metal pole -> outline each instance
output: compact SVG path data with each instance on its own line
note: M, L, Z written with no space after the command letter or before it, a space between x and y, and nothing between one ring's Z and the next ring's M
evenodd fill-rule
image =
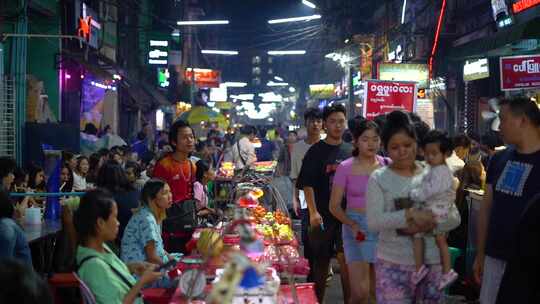
M197 32L195 28L196 27L192 27L190 36L192 41L191 44L191 64L192 74L190 94L191 99L190 101L192 105L195 105L195 100L196 92L195 94L196 86L195 79L196 81L195 72L195 66L196 50Z
M15 79L16 93L16 147L15 156L18 165L22 165L23 159L22 148L24 144L24 127L26 119L26 73L27 51L27 36L26 38L28 24L27 21L27 0L19 0L19 4L22 10L17 20L16 30L16 34L23 35L13 39L13 48L14 52L11 55L12 68L11 72Z
M355 101L354 94L353 79L354 69L352 64L348 64L348 73L349 77L348 82L348 90L349 98L348 96L349 110L349 117L351 118L355 116Z

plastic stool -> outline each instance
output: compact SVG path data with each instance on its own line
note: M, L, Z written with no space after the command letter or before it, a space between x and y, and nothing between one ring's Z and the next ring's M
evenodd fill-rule
M76 276L72 273L54 273L48 280L48 282L55 304L61 304L62 302L60 298L57 293L57 289L62 288L80 288L80 284Z

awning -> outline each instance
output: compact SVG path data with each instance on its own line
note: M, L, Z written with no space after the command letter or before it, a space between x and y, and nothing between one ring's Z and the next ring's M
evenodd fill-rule
M447 57L451 60L461 60L485 57L497 57L516 54L516 50L514 49L513 45L519 44L522 40L533 39L540 39L540 16L527 22L499 30L495 35L481 39L473 41L451 49L447 54Z
M152 87L143 82L142 81L142 86L145 91L161 106L167 106L171 105L171 101L170 103L165 96L155 88Z
M123 86L125 87L128 94L130 98L134 100L136 105L140 108L144 108L149 106L149 101L151 98L145 91L138 86L133 85L129 86L124 84Z

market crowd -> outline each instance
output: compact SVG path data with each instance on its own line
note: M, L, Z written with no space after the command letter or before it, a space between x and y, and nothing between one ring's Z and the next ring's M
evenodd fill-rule
M191 204L197 216L209 223L220 213L214 201L213 180L222 162L232 162L238 171L258 161L277 160L278 166L274 181L296 217L302 221L301 242L311 268L307 280L315 283L317 299L323 303L333 257L338 260L344 299L349 303L441 303L445 289L464 274L451 262L450 247L466 248L467 223L476 221L478 231L473 274L481 288L480 303L540 303L540 233L540 110L532 100L519 97L500 101L500 132L488 132L482 136L460 134L452 137L442 130L433 130L415 114L396 111L367 120L359 116L348 119L345 108L339 104L305 111L303 129L294 131L243 126L238 133L210 130L204 139L196 137L192 128L184 121L178 120L166 131L159 132L153 141L141 134L131 145L102 149L88 156L63 151L57 191L67 193L61 199L63 232L67 244L63 268L76 272L98 303L142 303L140 291L148 287L172 287L171 281L158 268L186 252L192 231L183 231L167 221L171 210ZM0 283L0 303L11 303L15 298L24 303L52 303L46 285L33 270L32 254L21 225L27 208L44 208L45 198L37 196L10 197L9 193L51 192L44 169L36 164L20 169L12 159L0 158ZM468 219L466 194L469 189L484 190L479 219ZM70 192L86 192L81 198L70 196Z

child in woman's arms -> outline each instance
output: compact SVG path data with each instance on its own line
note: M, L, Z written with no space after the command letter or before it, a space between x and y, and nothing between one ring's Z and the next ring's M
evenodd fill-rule
M450 208L455 202L455 198L456 194L455 190L453 173L446 163L446 158L450 156L453 150L453 145L451 140L446 133L438 130L432 130L427 135L422 145L425 153L425 158L429 166L428 170L422 177L421 183L411 191L410 196L415 202L423 202L422 208L432 211L438 225L434 231L435 240L440 252L443 275L438 288L441 290L447 287L457 279L458 275L451 267L451 260L446 235L447 231L440 230L440 224L447 221ZM416 285L427 275L428 269L424 264L424 243L423 234L416 234L413 238L413 246L416 270L412 277L412 281Z

